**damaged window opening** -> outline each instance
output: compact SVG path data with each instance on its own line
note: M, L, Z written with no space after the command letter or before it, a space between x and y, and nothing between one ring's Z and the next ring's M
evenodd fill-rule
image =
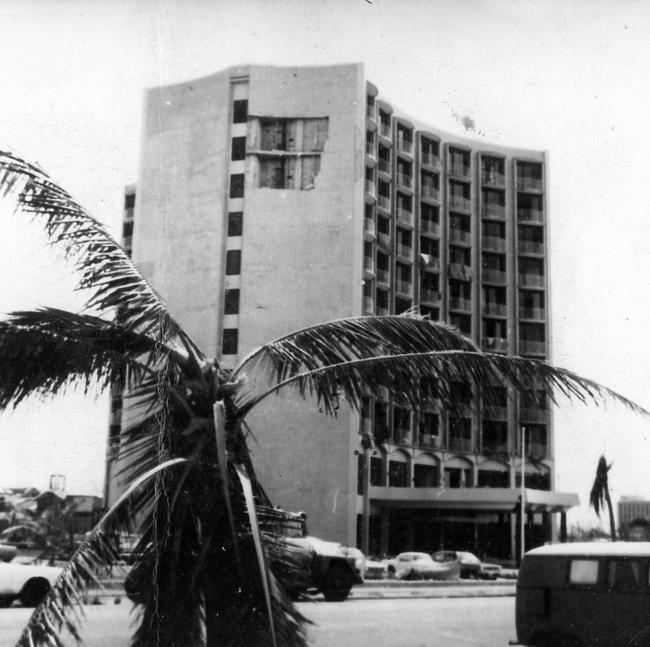
M321 155L328 137L329 118L314 118L292 119L284 118L256 117L249 119L246 147L249 155L253 186L261 188L300 190L310 190L316 188L315 178L319 174L321 165Z

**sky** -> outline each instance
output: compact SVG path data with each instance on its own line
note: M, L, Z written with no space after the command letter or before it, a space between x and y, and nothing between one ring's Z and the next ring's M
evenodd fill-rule
M37 162L118 236L124 185L136 181L144 88L202 77L236 64L317 65L360 62L383 97L410 116L440 129L502 145L548 150L553 363L605 384L650 409L650 342L646 333L650 304L650 277L648 186L650 178L650 88L650 3L620 0L483 0L277 0L273 2L250 0L91 0L2 0L0 14L0 146ZM74 393L45 402L29 401L0 416L0 486L48 485L50 474L64 474L68 493L102 494L108 405L103 395ZM610 463L611 496L638 495L650 498L650 481L647 477L650 421L616 407L588 407L564 403L555 413L557 490L578 492L583 505L569 514L569 521L589 525L598 521L586 504L598 457L604 453ZM0 207L0 313L42 305L80 309L83 301L61 259L46 249L40 229Z

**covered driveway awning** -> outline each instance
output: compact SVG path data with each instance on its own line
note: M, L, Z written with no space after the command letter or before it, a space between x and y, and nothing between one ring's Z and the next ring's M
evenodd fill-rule
M417 488L371 487L369 493L371 506L397 509L402 508L453 509L514 512L519 503L521 495L520 488ZM562 512L579 504L578 494L541 490L525 489L525 509L530 512Z

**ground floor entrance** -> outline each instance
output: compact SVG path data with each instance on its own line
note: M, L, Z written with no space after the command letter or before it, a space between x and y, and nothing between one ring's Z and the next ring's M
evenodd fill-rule
M521 554L522 532L525 551L560 538L566 527L566 509L574 504L575 495L560 501L559 493L526 491L530 494L525 502L523 524L520 509L520 491L503 488L499 494L493 490L481 499L475 490L464 503L455 492L453 501L444 494L415 500L383 499L377 498L369 501L367 526L368 530L368 553L373 556L393 555L406 551L420 551L430 553L443 549L469 551L484 559L490 558L517 563ZM357 510L357 546L363 546L361 533L364 526L364 509Z

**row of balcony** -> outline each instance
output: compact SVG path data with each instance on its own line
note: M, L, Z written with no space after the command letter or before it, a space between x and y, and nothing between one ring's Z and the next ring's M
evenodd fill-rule
M519 207L517 211L517 221L521 223L544 224L544 212L540 209ZM480 209L481 217L505 220L506 216L506 210L504 205L489 203L482 203ZM390 194L378 194L376 181L366 178L365 185L367 194L381 201L381 206L386 209L390 209ZM463 196L449 195L449 208L469 213L472 209L472 203L471 199ZM438 203L441 199L441 192L438 187L428 184L420 184L419 193L420 198ZM398 186L411 190L413 186L413 177L404 173L397 173ZM388 173L387 162L380 160L379 169Z
M445 439L442 435L434 434L417 434L414 439L410 428L395 428L390 432L382 430L383 436L388 441L395 445L440 451L444 450L461 453L473 454L475 450L479 453L504 456L510 453L519 453L520 448L515 446L511 447L507 441L493 441L483 440L477 444L470 438L451 436ZM534 457L538 460L548 455L548 447L546 443L530 443L526 442L526 452L529 457ZM549 419L545 414L544 421Z

